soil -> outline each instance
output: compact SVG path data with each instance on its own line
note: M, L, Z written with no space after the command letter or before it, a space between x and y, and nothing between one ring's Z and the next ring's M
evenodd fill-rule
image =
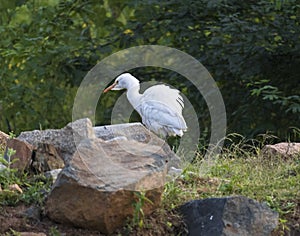
M15 206L0 206L0 235L17 235L13 232L22 232L43 233L48 236L83 236L81 235L90 236L99 236L104 235L97 231L93 231L55 223L45 216L41 215L39 218L32 217L28 218L24 213L35 206L27 206L24 204L19 204ZM187 230L181 218L173 212L156 212L144 219L144 228L132 227L134 228L127 227L119 230L113 235L127 235L148 236L165 235L163 236L172 235L187 235ZM276 229L270 236L296 236L300 235L300 229L299 225L300 219L300 201L297 203L298 207L297 214L292 214L288 216L288 228L282 229ZM169 221L169 227L164 223Z
M39 220L32 217L29 218L25 216L25 212L34 206L27 206L24 204L19 204L15 206L0 206L0 235L17 235L13 233L16 232L43 233L48 236L83 236L81 235L89 236L104 235L97 231L93 231L55 223L45 216L41 216ZM133 227L134 228L127 227L119 230L113 235L136 235L140 236L161 235L186 235L187 230L183 222L178 215L171 212L167 214L162 214L158 212L155 212L145 219L143 228ZM170 223L168 227L165 223L166 221Z
M91 231L73 228L69 226L65 226L60 224L57 224L51 221L46 217L42 217L40 220L36 219L28 219L24 214L30 207L23 204L20 204L16 206L5 206L1 207L0 220L0 234L3 235L7 233L15 231L20 232L31 232L40 233L42 232L48 235L55 235L54 232L58 232L62 235L101 235L100 233Z

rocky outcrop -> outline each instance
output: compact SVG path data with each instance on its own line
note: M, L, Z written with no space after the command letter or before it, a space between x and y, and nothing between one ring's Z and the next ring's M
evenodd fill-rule
M180 207L180 210L188 227L189 233L190 236L222 235L223 236L247 236L252 235L269 236L276 227L278 223L278 214L270 209L266 204L262 204L254 200L241 196L233 196L235 197L217 198L212 198L201 200L197 200L189 202Z
M142 191L150 201L145 201L143 208L144 214L148 214L160 205L167 169L166 160L175 155L169 148L168 153L160 147L153 145L149 145L132 140L113 141L107 142L97 139L87 139L81 142L72 158L68 164L59 175L48 197L46 204L46 211L48 216L55 221L80 227L98 230L103 233L111 233L123 225L128 217L132 217L134 213L134 203L138 201L136 193Z
M31 153L27 152L26 157L18 153L15 156L21 156L22 159L28 159L27 168L29 162L33 164L33 169L42 172L51 170L56 167L61 169L61 158L66 163L69 161L75 152L77 147L83 139L93 139L97 138L109 142L121 140L134 141L157 147L157 150L162 149L169 153L169 148L168 144L147 129L140 123L134 123L124 124L93 127L91 121L86 118L67 124L67 126L61 129L35 130L22 132L13 142L24 142L24 145L28 144L31 145ZM178 168L180 165L180 160L176 155L172 155L168 160L168 167L174 167ZM130 147L123 145L119 142L120 146L122 146L124 151L130 151ZM56 162L52 164L53 168L51 166L50 162ZM12 149L16 146L12 145Z
M145 196L149 201L145 200L142 209L145 216L159 207L169 165L170 166L178 166L180 162L178 157L173 153L167 143L148 130L141 124L126 124L97 127L93 127L90 119L82 119L71 123L62 129L40 130L22 132L14 142L26 143L32 148L28 149L27 162L22 165L27 168L30 162L31 169L38 173L43 172L56 179L46 201L46 213L53 221L90 229L95 229L105 233L111 233L126 223L128 219L141 209L135 209L134 204L141 200L138 196Z
M262 148L261 153L264 156L269 157L271 156L276 157L280 157L286 159L291 158L294 156L300 156L300 143L291 143L281 142L283 143L278 143L274 145L267 145Z

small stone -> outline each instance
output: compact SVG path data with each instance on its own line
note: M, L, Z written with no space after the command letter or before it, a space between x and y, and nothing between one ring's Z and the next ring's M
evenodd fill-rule
M16 191L20 193L23 193L23 191L19 186L18 184L11 184L13 185L9 185L8 189L12 191Z
M48 236L44 233L41 233L27 232L21 232L17 235L24 236Z
M27 218L27 219L39 221L41 220L41 209L38 207L36 206L32 206L28 208L24 211L23 215Z
M54 169L50 171L48 171L44 173L45 177L51 179L53 183L56 181L58 174L63 170L61 169Z
M1 163L0 164L0 171L5 170L3 169L7 169L7 167Z

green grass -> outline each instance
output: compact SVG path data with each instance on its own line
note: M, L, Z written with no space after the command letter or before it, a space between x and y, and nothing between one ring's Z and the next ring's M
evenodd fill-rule
M274 210L278 212L280 217L279 224L276 235L283 235L284 231L288 231L288 226L294 227L299 229L299 220L300 214L299 210L300 206L300 155L286 160L276 156L270 157L265 157L260 154L260 149L261 148L243 143L232 145L227 149L224 148L221 154L213 160L212 165L206 171L204 175L201 170L205 162L199 154L195 162L186 166L182 175L178 178L170 182L166 186L163 201L164 208L175 208L185 202L194 199L199 199L213 197L220 197L236 195L243 195L261 202L265 202Z
M4 151L0 152L0 163L4 164L7 168L0 171L0 186L2 190L0 193L0 205L15 205L21 202L28 204L34 203L42 206L46 193L50 191L51 184L51 180L47 179L44 175L31 175L26 172L17 170L10 167L11 163L6 161L3 157ZM23 192L12 190L11 191L10 186L14 184L17 184L21 188ZM12 154L15 152L9 152Z

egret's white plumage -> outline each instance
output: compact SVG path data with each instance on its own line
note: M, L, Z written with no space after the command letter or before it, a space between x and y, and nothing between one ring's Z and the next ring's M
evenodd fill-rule
M140 115L142 117L142 121L145 126L157 134L164 137L169 136L175 136L177 135L181 137L187 129L186 123L182 115L182 110L184 106L183 98L180 95L178 90L171 88L165 85L156 85L149 88L143 94L139 94L140 86L139 80L137 79L129 73L119 75L113 84L104 90L104 92L111 90L116 90L127 89L127 97L129 101L134 108Z

